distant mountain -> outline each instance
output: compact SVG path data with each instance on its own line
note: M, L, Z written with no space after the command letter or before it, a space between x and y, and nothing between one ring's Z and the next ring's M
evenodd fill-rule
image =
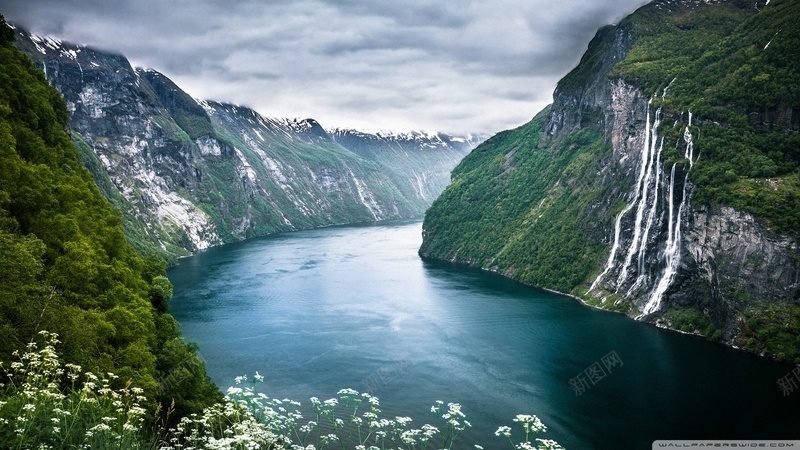
M363 158L377 163L383 166L393 166L395 170L390 175L399 186L411 182L418 198L431 203L449 184L451 178L441 176L441 171L438 167L443 164L454 167L462 158L459 153L452 153L448 156L443 153L450 149L459 149L463 152L468 152L483 140L486 136L471 136L460 137L438 133L411 132L401 133L386 131L370 133L347 129L331 129L328 134L335 142L349 149ZM394 161L408 160L408 164L396 165ZM449 161L441 160L450 157ZM408 159L415 154L413 160Z
M599 29L578 66L558 83L553 104L520 128L499 133L476 148L453 172L453 181L425 216L421 255L485 268L533 285L569 293L592 305L625 313L632 317L780 359L800 362L800 116L800 1L720 1L655 0L617 24Z
M71 135L103 193L122 211L127 235L141 252L155 251L169 259L214 245L277 232L340 224L421 216L449 181L451 169L473 148L474 140L437 134L375 135L353 132L327 131L313 119L278 119L265 117L246 107L193 99L160 72L133 68L125 57L30 34L18 28L16 45L31 57L66 100L70 116Z

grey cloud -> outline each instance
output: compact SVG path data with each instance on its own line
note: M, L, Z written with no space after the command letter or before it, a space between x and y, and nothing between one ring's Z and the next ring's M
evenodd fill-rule
M431 26L439 28L462 28L471 21L472 17L464 13L464 6L469 5L472 0L458 0L435 2L423 0L396 2L379 2L360 0L322 0L326 4L331 5L347 15L384 17L389 19L400 26L413 28Z
M381 3L373 0L173 0L0 0L0 13L36 32L124 54L135 64L161 71L194 96L246 104L269 116L312 116L325 125L369 128L424 129L457 132L494 132L524 123L550 101L554 84L576 64L598 27L617 20L643 4L644 0L441 0L401 0Z

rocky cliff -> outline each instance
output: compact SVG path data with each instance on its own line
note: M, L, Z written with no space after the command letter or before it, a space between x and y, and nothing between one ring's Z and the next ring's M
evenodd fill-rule
M455 169L453 182L427 214L420 255L473 265L498 272L527 283L571 294L594 306L620 311L637 319L691 333L780 359L800 361L800 279L798 169L798 119L791 112L800 106L800 96L788 87L800 84L799 30L788 22L800 18L800 5L792 2L703 2L664 0L648 4L619 24L600 29L579 65L557 85L553 105L525 126L499 134L480 146Z
M314 120L278 119L264 117L247 107L195 100L157 71L133 68L125 57L36 36L17 29L17 46L29 55L66 100L70 114L70 133L103 193L123 212L126 233L142 252L156 251L167 257L181 256L210 246L276 232L330 225L420 216L449 181L451 168L474 146L469 140L437 135L394 135L390 137L352 132L328 132Z

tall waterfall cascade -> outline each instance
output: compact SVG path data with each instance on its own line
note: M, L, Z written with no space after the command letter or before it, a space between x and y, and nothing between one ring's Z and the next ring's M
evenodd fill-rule
M696 160L691 129L693 119L691 112L683 134L683 161L672 163L668 175L663 168L664 140L658 133L662 117L661 107L651 111L652 99L647 106L644 139L638 164L634 189L628 197L632 198L615 218L613 242L609 256L603 270L592 284L587 294L599 291L606 292L602 298L604 303L611 292L640 305L642 315L652 314L660 309L665 294L672 284L681 262L681 237L689 208L690 192L688 185L688 174Z

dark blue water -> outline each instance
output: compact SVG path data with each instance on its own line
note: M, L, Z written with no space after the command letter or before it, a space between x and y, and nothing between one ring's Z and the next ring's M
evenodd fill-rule
M265 376L265 391L269 396L308 402L308 397L332 398L340 388L351 388L379 396L385 416L412 416L417 427L434 420L429 409L435 400L460 402L473 428L459 440L465 449L481 443L486 449L509 448L508 442L493 435L499 425L511 425L516 414L537 414L550 429L542 437L557 440L568 449L649 449L655 439L800 439L800 390L785 396L776 382L792 368L685 335L661 330L612 313L590 309L571 299L521 285L491 274L422 260L416 254L421 241L421 222L412 221L323 229L283 234L207 250L186 259L168 274L176 289L171 308L187 339L198 343L212 379L224 389L233 384L233 377L259 372ZM588 377L592 367L602 370L594 380Z

